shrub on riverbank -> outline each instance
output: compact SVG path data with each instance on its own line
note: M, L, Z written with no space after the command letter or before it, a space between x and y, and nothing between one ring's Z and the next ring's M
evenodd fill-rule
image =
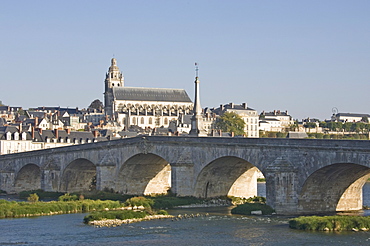
M109 211L93 212L90 214L85 216L83 220L84 223L86 224L92 221L107 219L120 219L118 220L134 219L143 218L149 214L145 211L136 211L128 210L125 210L121 211Z
M275 212L271 207L265 204L261 203L246 203L239 205L231 210L231 213L234 214L251 215L252 213L252 211L262 211L260 212L264 215L269 215Z
M191 196L185 197L165 196L155 196L150 198L154 201L153 208L156 209L164 209L173 208L177 206L180 206L194 204L200 204L202 203L206 200L194 197L189 197Z
M247 198L243 198L239 197L229 196L228 199L230 199L233 205L238 205L246 203L260 203L265 204L266 202L266 198L261 196L256 196Z
M316 231L334 231L351 230L355 231L362 230L366 231L370 229L370 217L354 216L322 216L324 217L316 216L302 216L297 218L291 219L289 222L289 227L294 229Z
M35 190L23 191L18 194L19 198L22 199L26 200L31 194L37 194L40 200L47 199L51 199L55 200L59 197L65 193L57 192L49 192L39 189L37 190Z
M101 201L99 200L95 201L91 200L71 201L66 202L64 201L56 202L58 201L44 202L36 202L32 203L28 202L18 202L12 201L0 200L0 218L26 217L31 216L47 215L57 213L61 214L65 213L69 213L88 212L96 210L112 209L116 209L122 207L122 204L118 201Z

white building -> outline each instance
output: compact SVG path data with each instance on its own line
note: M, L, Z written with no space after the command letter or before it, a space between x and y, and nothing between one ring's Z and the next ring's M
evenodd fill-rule
M259 121L259 129L266 132L282 132L284 128L285 127L282 127L281 121L277 119L271 118L266 118Z
M363 120L365 118L370 119L370 115L368 114L349 113L348 113L336 113L338 114L333 114L331 118L332 121L343 122L359 122Z
M294 124L294 120L292 118L288 113L288 111L282 112L284 111L276 110L272 111L274 112L267 112L263 111L260 115L260 119L262 120L267 119L276 119L280 121L281 123L281 127L286 128L290 128L288 127L292 124Z
M212 111L213 112L221 116L223 113L228 112L233 112L237 114L243 119L245 123L244 130L246 137L258 138L259 136L259 116L256 110L253 109L248 107L246 103L239 104L230 103L225 105L220 105L220 107Z

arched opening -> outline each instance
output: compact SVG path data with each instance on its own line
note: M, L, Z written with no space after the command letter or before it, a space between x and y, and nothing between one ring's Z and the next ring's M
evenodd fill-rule
M96 166L90 161L86 159L81 158L73 161L65 168L61 181L60 190L62 192L75 192L86 191L95 189L96 181Z
M139 154L132 157L125 162L122 167L120 171L117 186L118 191L124 194L139 195L162 194L167 193L171 186L171 168L169 163L165 160L159 156L154 154Z
M30 190L34 190L41 189L41 172L40 167L34 164L27 164L20 169L16 177L14 186L16 194L22 191Z
M259 171L257 167L246 161L240 158L228 156L230 157L222 157L213 161L204 168L203 169L198 176L195 187L195 196L206 198L222 196L231 196L247 198L252 197L257 195L257 180Z
M314 213L323 212L328 212L361 210L363 205L362 192L362 188L369 177L370 173L370 168L356 164L348 163L341 163L327 166L316 171L309 176L305 182L298 197L298 208L300 212L305 213L316 212Z

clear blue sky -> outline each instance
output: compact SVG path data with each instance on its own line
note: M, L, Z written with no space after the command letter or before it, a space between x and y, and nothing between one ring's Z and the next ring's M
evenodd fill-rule
M214 107L231 102L238 103L247 102L250 107L259 111L286 110L295 118L301 119L307 117L323 119L330 118L333 107L339 108L339 112L370 113L369 103L370 79L370 1L295 1L248 1L218 0L164 1L160 0L144 1L99 1L95 0L75 1L28 1L22 0L12 1L0 0L0 99L4 104L24 107L53 106L86 108L95 98L103 101L104 79L113 54L124 74L126 86L140 87L185 88L190 97L194 97L194 61L199 63L200 86L202 107Z

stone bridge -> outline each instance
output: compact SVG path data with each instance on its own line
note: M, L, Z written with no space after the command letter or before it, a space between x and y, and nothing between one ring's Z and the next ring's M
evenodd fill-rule
M357 210L362 209L362 187L370 176L370 141L340 140L228 138L194 137L138 137L132 138L43 150L6 155L0 156L0 189L12 194L25 190L42 189L46 191L77 192L94 188L101 190L107 188L125 194L154 194L165 193L169 190L179 196L214 197L227 195L241 197L249 197L257 194L256 170L260 170L266 178L266 196L268 204L281 214L297 214Z

